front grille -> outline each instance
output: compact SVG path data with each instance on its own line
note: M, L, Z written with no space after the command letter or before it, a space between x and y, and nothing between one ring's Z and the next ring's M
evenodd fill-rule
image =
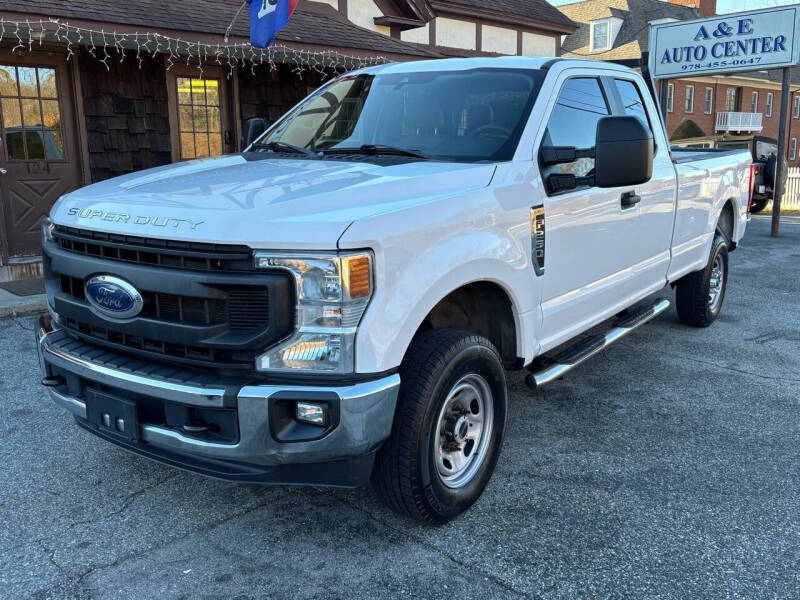
M231 361L221 353L208 348L195 347L183 344L168 343L163 341L120 332L108 327L100 327L78 321L74 319L66 319L65 324L68 329L95 340L106 342L110 345L125 350L137 350L153 354L157 354L189 361L210 362L217 360Z
M59 247L66 251L123 262L171 268L218 272L231 271L247 271L253 269L251 250L246 246L225 245L168 240L99 232L56 225L53 235Z
M241 247L145 239L59 227L52 242L44 243L43 263L49 300L68 332L94 344L137 355L223 371L254 368L256 355L290 335L294 328L294 282L286 272L252 268L252 250ZM137 316L126 320L115 320L94 309L86 296L85 283L91 276L109 274L130 282L143 297L143 308Z
M228 322L232 330L245 331L252 328L252 323L269 320L269 301L268 290L261 288L247 288L243 287L229 290L228 295Z
M170 321L215 325L229 323L231 331L247 331L268 325L269 319L269 295L267 288L254 288L241 287L227 290L228 299L220 299L200 298L140 290L144 301L144 306L140 315ZM78 278L61 275L59 279L61 291L76 299L86 300L85 294L84 281Z

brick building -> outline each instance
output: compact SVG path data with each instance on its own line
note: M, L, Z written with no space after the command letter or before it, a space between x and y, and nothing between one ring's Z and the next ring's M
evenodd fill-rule
M179 161L240 151L243 127L248 118L263 117L269 125L331 75L377 61L396 61L480 54L558 54L560 36L574 32L577 26L544 0L301 0L287 27L278 34L275 54L249 47L249 17L244 9L226 41L225 33L242 0L26 0L0 0L0 276L0 280L37 277L40 271L39 223L59 196L79 186L129 172Z
M721 134L754 134L777 139L779 119L781 78L781 71L759 71L726 76L711 76L668 80L666 128L671 138ZM712 16L716 13L716 0L672 0L665 2L658 0L587 0L560 6L561 11L578 24L576 32L563 38L561 54L617 62L640 69L642 52L647 50L649 25ZM797 145L800 134L800 74L795 73L790 88L790 132L787 138L786 154L791 166L800 166L800 155Z

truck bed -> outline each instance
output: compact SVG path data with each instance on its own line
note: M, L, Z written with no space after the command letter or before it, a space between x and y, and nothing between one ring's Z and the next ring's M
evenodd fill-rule
M746 149L739 149L695 148L671 147L673 161L677 164L689 164L712 159L717 159L732 156L741 153L750 158L750 152Z
M741 198L747 187L751 158L748 149L682 149L673 150L672 156L677 174L677 195L669 280L674 281L685 274L702 268L707 260L707 255L714 235L716 220L724 204L730 199ZM738 241L741 236L746 218L746 198L734 204L732 242Z

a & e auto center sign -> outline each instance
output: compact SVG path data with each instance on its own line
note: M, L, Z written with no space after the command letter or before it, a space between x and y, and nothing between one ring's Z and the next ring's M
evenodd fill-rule
M798 21L800 17L800 6L790 6L722 15L710 18L668 23L652 26L649 39L650 68L653 78L660 79L681 76L779 68L797 64L800 60L800 45Z

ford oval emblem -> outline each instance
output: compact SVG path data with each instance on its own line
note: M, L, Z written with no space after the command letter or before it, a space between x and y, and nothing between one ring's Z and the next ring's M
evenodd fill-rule
M143 305L143 298L133 285L119 278L108 275L96 275L87 280L85 284L85 295L91 306L104 316L120 319L127 319L135 317L141 312Z

